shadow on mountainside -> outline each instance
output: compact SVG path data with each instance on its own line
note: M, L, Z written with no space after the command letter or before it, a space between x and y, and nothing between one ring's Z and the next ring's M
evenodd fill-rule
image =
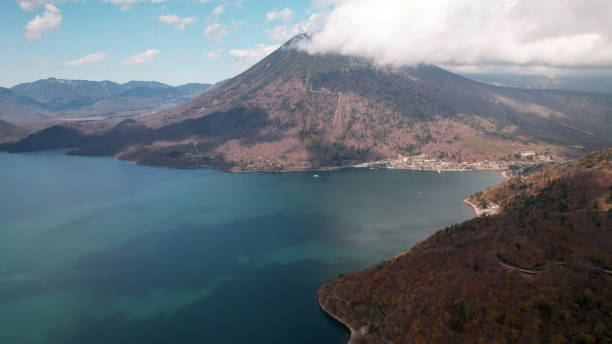
M318 135L313 135L303 139L304 146L308 152L310 157L313 162L313 167L340 166L344 166L348 164L353 163L371 160L378 160L383 159L383 156L367 147L362 148L359 146L349 146L340 141L333 142L329 142Z
M166 165L181 167L213 166L223 168L228 164L221 156L209 156L217 147L231 140L240 140L246 143L268 141L278 139L278 135L263 133L261 129L279 126L270 117L267 112L259 108L236 107L226 111L213 113L199 118L186 120L156 129L148 127L134 120L125 120L101 135L84 135L75 129L57 125L33 134L16 143L0 145L0 150L11 152L20 152L61 149L73 149L69 154L93 156L115 156L147 164ZM202 155L197 162L185 157L190 154ZM164 144L153 145L159 142Z

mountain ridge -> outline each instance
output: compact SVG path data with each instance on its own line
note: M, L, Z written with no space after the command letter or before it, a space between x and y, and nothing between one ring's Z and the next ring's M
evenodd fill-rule
M157 111L189 100L211 88L214 85L193 83L174 87L163 83L152 81L131 81L121 84L106 80L102 81L73 80L49 78L16 85L9 89L5 88L0 88L0 118L7 119L14 122L44 120L51 120L64 117L129 117L148 112Z
M194 99L164 111L137 118L142 126L132 132L130 137L141 137L141 141L117 137L116 141L88 139L87 147L76 147L75 152L105 152L109 155L142 163L187 167L214 167L238 170L291 170L325 166L344 165L351 162L393 157L399 154L427 153L436 157L458 161L483 159L502 160L526 149L568 157L612 144L612 96L566 91L528 90L488 85L471 80L430 65L398 68L379 66L364 58L334 54L311 55L298 48L299 42L309 38L299 35L244 72ZM219 127L217 132L210 132L208 125L189 127L178 123L189 121L209 123L200 119L207 117L222 118L224 114L231 117L239 114L243 121L225 121L230 127ZM174 137L166 135L169 126L183 130ZM242 132L244 136L226 135L222 131L235 133ZM252 113L256 121L247 120ZM36 147L24 143L30 150ZM19 144L9 149L19 150Z

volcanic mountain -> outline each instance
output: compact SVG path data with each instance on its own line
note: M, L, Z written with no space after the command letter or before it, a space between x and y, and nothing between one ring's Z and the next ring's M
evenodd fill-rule
M518 89L493 86L473 81L431 65L398 68L378 65L364 58L334 54L312 55L299 48L310 40L300 34L245 72L193 100L165 111L120 123L112 129L94 134L84 134L81 127L47 129L53 132L36 133L17 144L4 148L13 151L74 147L74 154L109 155L146 164L185 167L212 167L245 170L271 169L282 170L346 164L352 162L423 152L442 158L460 160L483 158L502 159L526 149L562 155L576 154L570 147L589 150L612 144L612 96L580 92Z

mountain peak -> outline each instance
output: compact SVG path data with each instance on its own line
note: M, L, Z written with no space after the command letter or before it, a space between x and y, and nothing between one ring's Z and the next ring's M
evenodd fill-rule
M317 166L342 165L352 161L362 161L415 153L427 153L432 156L458 160L507 159L512 153L528 150L543 152L549 149L560 155L568 151L565 147L577 144L590 147L611 141L601 124L611 107L595 96L588 98L590 115L569 109L563 105L578 100L583 95L544 93L490 86L467 79L432 65L405 67L379 66L365 58L335 54L311 54L298 48L301 43L310 38L306 33L294 37L277 50L243 73L191 101L164 112L141 118L148 125L162 133L182 128L173 149L183 151L186 155L175 155L179 166L210 166L213 157L224 156L224 167L230 161L236 169L302 169L306 160ZM168 163L155 148L144 143L134 143L135 147L123 157L154 163L158 158ZM191 146L180 146L178 139L187 137L194 141ZM218 127L212 131L208 126L212 118ZM241 121L231 119L239 113ZM283 163L265 164L280 159ZM172 140L163 135L165 144ZM200 128L198 123L208 123Z
M282 45L283 48L298 48L301 43L306 42L311 41L312 37L310 34L306 33L302 33L295 36Z
M352 163L422 153L441 159L456 161L511 159L514 153L528 150L561 156L572 153L572 146L581 147L591 150L611 143L612 123L608 120L612 107L608 99L601 96L581 93L527 90L492 86L467 79L432 65L405 67L380 66L365 58L335 54L311 54L299 48L300 43L311 38L306 33L296 36L248 70L192 100L163 112L137 118L149 127L137 126L126 128L130 135L112 137L114 141L105 141L104 154L148 163L189 167L207 166L225 168L230 165L239 170L302 169L314 166L346 165ZM154 86L135 89L132 94L150 95L164 93L157 83L131 82L119 86ZM96 141L92 139L88 152L97 152Z

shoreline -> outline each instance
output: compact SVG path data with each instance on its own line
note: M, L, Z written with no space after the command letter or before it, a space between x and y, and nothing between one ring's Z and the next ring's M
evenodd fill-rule
M372 169L370 165L363 165L368 163L363 163L350 165L336 166L322 166L315 169L292 168L282 169L256 169L240 170L232 167L213 165L193 165L189 166L185 165L160 164L144 163L136 159L126 159L113 155L104 156L75 154L70 154L73 150L69 148L67 149L28 151L12 152L5 150L0 150L0 152L5 152L9 154L14 154L38 152L53 151L63 152L68 155L83 157L104 157L113 158L117 160L129 162L141 166L158 167L183 170L208 169L236 173L246 173L261 172L274 173L297 172L328 172L351 168L360 169ZM504 179L510 179L507 168L480 168L476 167L470 168L444 168L439 170L432 167L422 167L416 168L400 167L376 166L375 169L396 170L419 171L426 171L442 173L445 172L464 172L487 171L501 171L501 174Z
M475 204L471 202L468 198L467 198L462 201L472 207L476 215L476 216L480 216L483 214L483 210Z
M365 327L358 330L353 329L347 322L338 316L334 314L325 308L321 301L321 297L318 297L318 303L320 308L324 313L337 321L342 325L350 331L350 335L349 340L346 344L355 344L358 339L362 336L367 333ZM477 217L481 216L484 211L467 198L462 201L471 207L474 211ZM406 255L410 253L411 249L409 249L399 253L385 261L389 262L393 260ZM503 172L504 181L510 179Z
M509 174L508 176L508 170L506 169L504 170L503 170L501 174L504 179L504 181L508 180L512 178Z
M318 303L321 310L327 315L334 319L349 330L350 332L350 336L348 341L347 344L351 344L355 343L359 336L360 336L360 332L363 332L363 329L358 331L354 329L345 321L325 308L325 307L322 303L320 298L318 298ZM361 333L362 336L364 334L362 333Z
M243 171L239 170L223 170L223 171L235 173L254 173L258 172L277 173L302 172L328 172L354 168L355 169L370 169L366 167L350 165L348 166L337 166L323 167L316 169L296 169L268 170L264 169L256 170L247 170ZM439 172L435 169L397 168L380 167L375 169L386 170L415 171L423 171L443 173L446 172L469 172L492 171L501 171L502 177L506 180L511 178L506 173L507 169L493 169L489 168L477 169L444 169ZM203 168L218 169L213 167L186 167L185 169L194 169ZM149 166L158 167L154 165L144 165ZM171 168L171 166L166 166Z
M350 335L349 340L346 344L354 344L362 335L366 334L363 328L356 330L350 326L347 322L338 316L334 314L325 308L321 301L321 299L319 296L318 303L320 308L324 313L337 321L345 327L350 331ZM483 214L483 210L467 198L462 201L471 207L474 211L477 218ZM408 249L399 253L385 261L389 262L400 257L407 255L412 249ZM503 172L502 175L504 177L504 181L509 179Z

